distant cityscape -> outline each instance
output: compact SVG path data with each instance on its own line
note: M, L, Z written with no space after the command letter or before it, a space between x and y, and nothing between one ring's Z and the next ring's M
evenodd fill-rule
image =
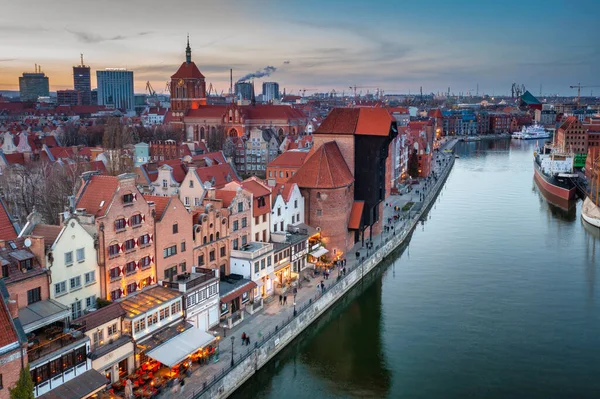
M234 81L231 69L229 90L218 93L193 59L189 38L178 69L165 77L167 94L159 94L148 81L145 94L134 94L134 71L118 68L96 70L97 89L91 87L92 68L83 61L73 67L73 88L50 93L50 79L39 66L19 78L20 93L0 94L0 259L2 263L0 322L5 332L0 350L3 387L14 387L27 364L34 398L170 397L172 387L185 381L196 397L226 397L246 379L242 371L258 369L307 327L406 239L436 198L455 162L454 146L459 141L526 139L532 127L554 138L554 144L569 154L591 181L599 175L594 162L600 155L600 99L582 94L592 88L574 84L577 96L542 98L518 83L511 86L511 96L492 96L475 93L392 94L375 87L349 86L347 91L321 93L308 88L291 95L270 77L270 67ZM262 322L254 316L269 308L269 320Z

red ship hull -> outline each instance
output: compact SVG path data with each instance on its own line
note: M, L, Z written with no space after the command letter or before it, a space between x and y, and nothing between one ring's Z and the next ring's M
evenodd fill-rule
M546 179L539 171L537 167L534 167L534 177L537 183L543 188L550 193L558 197L563 199L570 200L574 199L576 194L576 188L567 189L550 183Z

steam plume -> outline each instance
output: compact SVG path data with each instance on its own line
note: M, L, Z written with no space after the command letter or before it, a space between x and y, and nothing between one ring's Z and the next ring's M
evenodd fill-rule
M277 70L277 68L273 66L267 66L260 70L256 71L256 72L245 75L238 80L237 83L244 82L249 80L253 78L261 78L266 76L270 76L271 74Z

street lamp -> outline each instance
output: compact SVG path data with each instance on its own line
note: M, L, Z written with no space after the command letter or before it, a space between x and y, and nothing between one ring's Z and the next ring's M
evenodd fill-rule
M234 344L235 336L231 336L232 352L231 363L231 367L235 366L234 365Z
M294 294L294 301L293 305L294 305L293 315L295 318L297 314L296 307L296 294Z

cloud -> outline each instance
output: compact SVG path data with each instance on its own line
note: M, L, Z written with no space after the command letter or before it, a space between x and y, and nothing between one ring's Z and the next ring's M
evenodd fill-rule
M15 58L0 58L0 62L9 62L14 61L17 59Z
M117 41L124 40L135 37L146 36L152 32L147 31L141 32L131 35L119 35L108 37L103 36L88 32L66 29L66 31L73 35L80 41L84 43L91 44L99 43L109 41Z

